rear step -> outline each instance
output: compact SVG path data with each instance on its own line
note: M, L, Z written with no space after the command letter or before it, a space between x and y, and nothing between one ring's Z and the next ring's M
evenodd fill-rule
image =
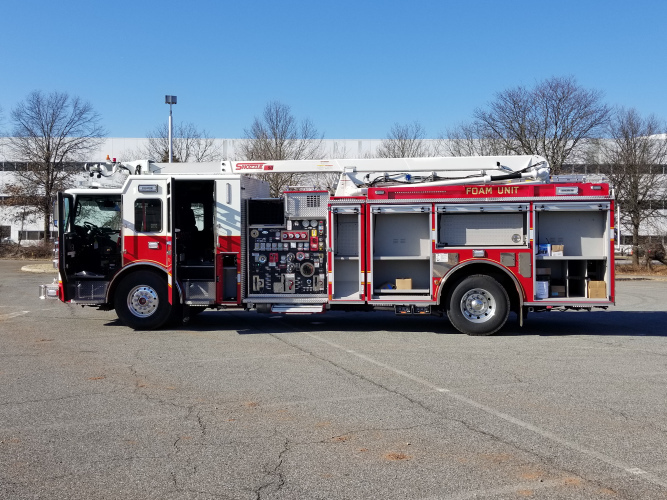
M288 314L315 314L324 312L324 304L303 305L293 304L272 304L271 308L271 312L275 313Z

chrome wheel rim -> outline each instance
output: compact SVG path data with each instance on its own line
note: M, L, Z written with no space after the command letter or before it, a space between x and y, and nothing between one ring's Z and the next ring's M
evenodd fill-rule
M468 290L463 296L460 305L462 313L467 320L476 323L483 323L493 318L496 312L496 305L494 297L487 290L479 288Z
M144 285L134 287L129 293L127 300L127 305L130 312L135 316L141 318L146 318L155 313L159 305L159 300L157 292L152 287Z

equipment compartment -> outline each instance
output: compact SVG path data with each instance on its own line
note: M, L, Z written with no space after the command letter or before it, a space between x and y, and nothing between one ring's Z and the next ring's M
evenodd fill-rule
M430 297L430 284L432 272L431 249L430 206L418 206L373 207L372 212L372 284L374 298L380 298L384 295L394 296L399 295L425 295ZM397 280L411 280L411 288L397 288Z
M537 270L549 270L550 284L548 300L557 299L589 299L588 286L589 281L602 281L609 283L610 272L608 267L610 242L609 237L609 202L603 203L571 203L535 205L536 250L535 261ZM564 293L560 294L560 290L553 287L564 287ZM554 255L553 248L557 248L558 255ZM609 296L609 288L605 297Z

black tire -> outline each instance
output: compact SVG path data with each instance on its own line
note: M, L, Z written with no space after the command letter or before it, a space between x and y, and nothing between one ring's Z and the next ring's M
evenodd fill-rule
M484 275L475 275L463 279L452 291L447 302L447 315L452 325L461 332L470 335L480 336L493 334L503 327L508 317L510 308L509 297L505 288L492 277Z
M170 319L172 307L168 300L168 286L166 280L154 272L146 271L139 271L124 278L119 284L114 296L114 306L119 319L128 326L136 330L151 330L160 328Z

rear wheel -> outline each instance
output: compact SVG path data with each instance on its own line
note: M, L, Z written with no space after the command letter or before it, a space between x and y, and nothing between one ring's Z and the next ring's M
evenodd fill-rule
M491 335L500 329L505 323L509 314L509 298L506 290L494 278L484 275L474 275L464 279L455 287L449 296L447 314L452 325L458 330L469 335Z
M159 328L164 325L171 315L171 305L168 300L168 286L165 279L150 271L139 271L124 278L119 284L115 294L114 303L116 312L120 320L128 326L136 330L150 330Z

